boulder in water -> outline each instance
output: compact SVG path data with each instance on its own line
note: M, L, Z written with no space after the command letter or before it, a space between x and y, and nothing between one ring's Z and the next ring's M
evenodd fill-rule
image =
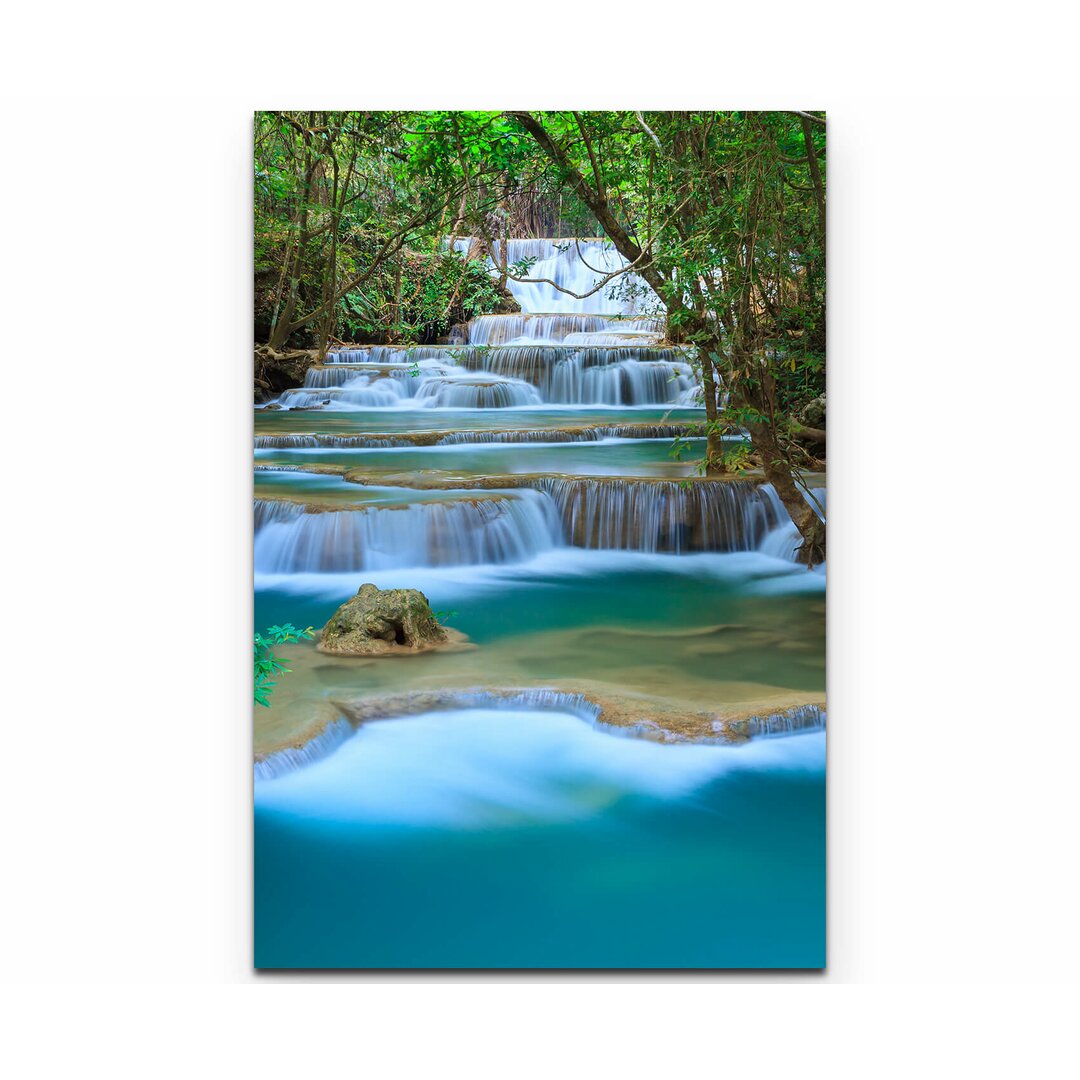
M321 652L363 656L423 651L445 645L450 637L449 632L438 624L423 593L414 589L393 589L381 590L372 583L364 583L357 594L338 609L324 627L318 647Z

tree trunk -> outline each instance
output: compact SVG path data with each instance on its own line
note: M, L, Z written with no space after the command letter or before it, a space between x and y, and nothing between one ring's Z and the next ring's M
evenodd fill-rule
M275 325L270 339L268 343L270 349L276 352L282 352L292 331L291 322L296 306L298 281L294 278L291 283L290 292L284 308Z
M779 447L772 426L764 423L747 423L748 428L755 448L761 455L766 480L772 485L803 539L795 558L811 567L825 560L826 531L825 527L796 484L788 460Z
M723 461L724 451L718 419L718 405L715 376L711 356L704 354L701 365L704 402L706 414L706 442L705 469L706 475L718 475L724 471Z

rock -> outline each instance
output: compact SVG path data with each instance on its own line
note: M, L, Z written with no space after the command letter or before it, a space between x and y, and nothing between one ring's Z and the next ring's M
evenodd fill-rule
M281 405L273 403L262 406L262 411L279 411L283 409Z
M422 651L443 646L448 640L448 632L435 621L427 599L421 591L413 589L395 589L381 590L373 584L364 583L357 594L338 609L324 627L318 647L321 652L361 656Z
M804 408L802 414L802 422L808 427L821 429L826 427L826 395L822 395L808 403Z
M318 362L319 357L315 350L296 350L284 353L276 352L263 345L255 348L253 373L254 379L255 403L262 403L277 397L284 390L302 385L308 367Z

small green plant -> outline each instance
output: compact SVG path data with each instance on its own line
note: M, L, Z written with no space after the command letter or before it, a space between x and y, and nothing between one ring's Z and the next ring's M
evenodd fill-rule
M269 708L269 698L277 681L272 676L291 671L272 651L273 647L315 637L314 627L298 630L289 623L270 627L264 634L254 633L254 700L256 704Z
M726 448L723 453L723 471L733 473L741 473L750 468L750 458L753 448L749 442L740 442Z
M445 622L452 618L457 617L458 612L453 610L445 610L433 612L433 617L439 622Z

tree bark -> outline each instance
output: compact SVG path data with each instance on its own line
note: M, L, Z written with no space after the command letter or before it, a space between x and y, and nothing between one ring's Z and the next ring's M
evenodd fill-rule
M773 426L765 423L747 423L755 449L760 453L766 480L772 485L803 539L795 558L811 567L825 560L826 533L825 527L796 484L788 461L778 444Z
M762 456L766 478L772 484L803 538L798 558L811 566L823 560L825 547L824 526L804 499L794 480L790 464L778 441L775 425L771 419L747 425L755 448ZM511 112L534 139L548 158L561 169L578 195L593 212L604 231L624 258L633 263L642 258L642 250L618 221L602 187L593 188L538 119L528 112ZM669 317L677 311L688 326L698 330L689 336L700 341L709 328L708 322L679 299L673 275L670 279L647 257L637 271L664 303ZM707 420L711 420L707 431L706 474L718 473L715 463L722 460L722 442L715 422L718 412L711 358L707 352L701 361ZM748 272L735 328L737 340L744 345L753 339L751 301L753 277ZM754 259L755 235L751 227L736 259L749 263ZM772 417L772 408L759 410L764 417ZM754 370L735 363L735 372ZM591 145L587 145L591 162L595 163ZM734 392L740 389L733 383L727 390ZM595 174L599 183L601 179L598 169Z

